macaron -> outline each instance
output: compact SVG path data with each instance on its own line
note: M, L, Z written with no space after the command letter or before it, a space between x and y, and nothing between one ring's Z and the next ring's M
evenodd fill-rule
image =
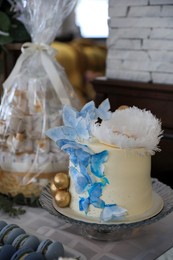
M48 246L53 242L49 239L44 239L46 240L42 240L38 246L37 250L35 251L40 252L44 255L47 250Z
M31 253L24 258L26 260L45 260L45 257L39 252L33 252Z
M1 220L0 223L0 232L7 224L5 221Z
M38 238L36 236L27 234L22 234L17 237L15 239L12 244L16 249L18 249L24 247L33 248L31 249L36 250L40 242Z
M0 232L0 244L4 244L4 241L3 240L6 235L15 228L19 228L20 227L15 224L6 224L8 225L4 226Z
M13 255L16 251L16 250L13 246L8 244L9 245L3 245L1 249L0 250L0 259L9 260L10 260Z
M24 248L26 247L22 248L16 251L13 255L10 260L22 260L26 258L26 256L27 256L34 251L30 248Z
M63 257L64 255L64 248L62 244L63 243L61 243L57 241L52 242L51 240L47 239L42 241L41 242L39 245L37 249L37 252L40 252L45 256L46 260L58 259L59 257Z
M15 238L12 244L12 246L13 246L17 249L21 248L20 243L21 245L22 241L26 239L26 237L27 239L29 235L25 233L26 234L21 234Z
M18 227L14 228L3 237L3 240L4 244L12 244L16 237L20 235L21 234L25 234L25 231L21 228Z

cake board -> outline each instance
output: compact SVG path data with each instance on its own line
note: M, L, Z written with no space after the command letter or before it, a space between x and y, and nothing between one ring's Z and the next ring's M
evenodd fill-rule
M168 186L164 184L156 179L152 179L152 183L155 199L157 205L155 211L149 212L149 215L143 218L139 217L138 219L122 221L116 222L118 221L110 222L98 223L98 221L87 220L81 217L77 218L71 213L73 212L67 213L67 208L59 210L53 202L53 198L50 192L50 187L48 186L44 188L40 197L40 205L44 208L50 213L65 221L74 225L78 225L81 231L81 235L88 238L102 240L117 240L126 239L137 235L141 229L141 228L145 226L156 222L163 218L173 211L173 190Z

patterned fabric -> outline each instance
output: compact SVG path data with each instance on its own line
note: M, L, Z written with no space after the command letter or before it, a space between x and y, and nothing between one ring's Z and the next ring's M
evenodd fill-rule
M61 220L55 216L49 214L46 210L39 208L32 208L26 207L26 213L18 218L11 218L7 215L0 212L0 219L5 221L8 223L14 223L25 229L25 231L30 233L35 234L42 239L47 238L54 240L59 240L65 245L72 249L76 250L87 257L85 259L94 260L152 260L157 258L167 250L173 246L172 244L173 232L172 225L173 213L169 214L168 216L157 222L151 225L146 226L143 228L136 231L131 238L127 240L115 241L101 241L89 239L81 236L81 231L84 235L84 229L78 226L72 225ZM164 260L168 258L161 258L158 260Z

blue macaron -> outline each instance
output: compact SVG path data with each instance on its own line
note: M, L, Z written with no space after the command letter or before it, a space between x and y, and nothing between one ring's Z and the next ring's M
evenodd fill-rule
M30 248L24 248L26 247L22 248L16 251L13 255L10 260L22 260L26 258L26 256L27 256L34 251Z
M23 240L24 241L27 237L28 239L29 234L24 233L26 234L21 234L15 238L12 244L16 249L22 248L20 247L22 246L20 246Z
M42 240L38 246L37 251L38 252L42 253L44 255L47 250L48 246L53 242L49 239L44 239L46 240Z
M9 245L3 245L0 250L0 259L9 260L10 260L12 256L13 256L16 251L16 250L13 246L8 244Z
M18 249L24 247L33 248L31 249L36 250L40 242L38 238L36 236L27 234L22 234L17 237L15 239L12 244L16 249Z
M4 241L3 240L6 235L15 228L19 228L20 227L14 224L6 224L8 225L4 226L0 232L0 244L4 244Z
M57 241L52 242L51 240L47 239L45 240L43 240L39 245L37 249L37 252L40 252L45 256L46 260L58 259L60 257L64 257L64 248L62 244L63 243L61 243Z
M55 241L53 242L49 245L47 250L45 254L45 258L48 260L57 259L60 257L64 257L64 248L62 244L62 243L59 242L59 241Z
M12 244L16 237L22 234L25 234L25 232L22 228L16 227L17 228L13 228L9 233L8 231L8 234L4 236L3 240L4 244Z
M33 252L31 253L24 258L26 260L45 260L45 257L39 252Z

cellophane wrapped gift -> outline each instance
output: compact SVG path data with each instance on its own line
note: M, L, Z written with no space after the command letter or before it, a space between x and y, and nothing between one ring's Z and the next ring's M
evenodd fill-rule
M0 192L14 196L21 193L26 197L39 196L43 188L57 172L67 171L68 167L68 159L64 152L58 150L56 145L45 136L45 131L50 128L62 124L62 108L64 104L80 107L80 103L68 79L64 70L55 59L55 50L50 46L64 20L74 7L77 1L73 0L22 0L10 1L15 9L19 12L19 18L24 24L31 36L32 42L23 44L20 55L11 73L3 85L3 93L0 110Z

